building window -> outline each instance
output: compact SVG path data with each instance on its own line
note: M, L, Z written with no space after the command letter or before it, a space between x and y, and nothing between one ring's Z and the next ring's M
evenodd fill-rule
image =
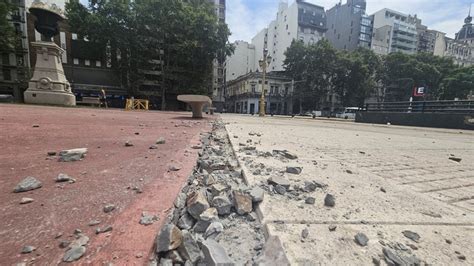
M10 81L11 79L11 74L10 69L3 69L2 72L4 81L5 80Z
M78 58L74 58L73 61L74 65L79 65L79 59Z
M87 60L85 60L85 65L88 66L90 66L90 60L85 59Z
M286 30L288 30L289 26L288 28L288 24L286 24Z
M101 67L101 61L96 61L96 65L97 67Z
M253 84L252 83L251 88L252 93L255 93L256 91L256 86L257 85Z

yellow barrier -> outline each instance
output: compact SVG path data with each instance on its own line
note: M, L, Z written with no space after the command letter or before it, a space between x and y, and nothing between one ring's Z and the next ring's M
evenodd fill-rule
M134 99L127 99L126 102L125 110L127 111L136 110L149 110L149 102L148 100Z

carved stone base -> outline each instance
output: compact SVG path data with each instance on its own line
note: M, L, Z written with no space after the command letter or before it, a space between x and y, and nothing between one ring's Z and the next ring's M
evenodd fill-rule
M54 105L71 106L76 106L76 98L74 94L70 93L61 93L49 91L38 91L28 90L24 92L24 99L25 103L36 104Z
M59 105L72 106L76 106L76 100L74 94L72 93L70 85L65 76L60 57L60 55L65 51L52 42L35 42L31 44L37 50L37 58L33 76L29 83L29 86L28 90L24 92L24 97L25 103Z

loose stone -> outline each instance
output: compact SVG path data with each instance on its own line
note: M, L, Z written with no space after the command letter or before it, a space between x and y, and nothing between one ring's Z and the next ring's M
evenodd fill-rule
M20 204L26 204L34 202L34 199L30 198L27 198L25 197L21 199Z
M157 238L156 239L156 251L157 253L170 251L171 250L177 249L182 243L182 234L178 227L172 224L166 224L161 230Z
M302 170L302 167L287 167L286 170L287 173L298 175L301 174Z
M355 239L356 243L360 245L361 246L367 246L369 240L367 236L365 234L361 233L357 233L355 236Z
M109 213L115 210L116 206L113 204L109 204L103 207L103 211L106 213Z
M14 189L14 193L17 193L29 191L41 188L42 187L42 183L34 177L28 176L30 177L27 177L18 184Z
M88 151L88 149L86 148L76 148L78 149L64 150L59 153L60 159L59 157L59 161L64 162L71 162L78 161L84 158Z
M328 207L334 207L335 205L335 197L333 195L329 194L327 194L324 200L324 205Z
M408 238L415 242L419 242L420 237L417 233L407 230L406 230L402 232L403 235Z

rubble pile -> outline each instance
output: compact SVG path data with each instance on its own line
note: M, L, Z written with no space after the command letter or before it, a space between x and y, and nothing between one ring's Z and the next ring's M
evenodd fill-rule
M167 223L156 237L155 249L157 257L155 263L161 265L195 265L199 264L210 265L221 265L254 263L262 252L264 241L263 229L255 212L257 205L264 199L264 190L259 187L249 187L243 179L242 171L236 159L223 123L217 120L213 126L212 133L202 135L201 144L194 146L201 147L197 164L187 183L175 200L175 208Z

